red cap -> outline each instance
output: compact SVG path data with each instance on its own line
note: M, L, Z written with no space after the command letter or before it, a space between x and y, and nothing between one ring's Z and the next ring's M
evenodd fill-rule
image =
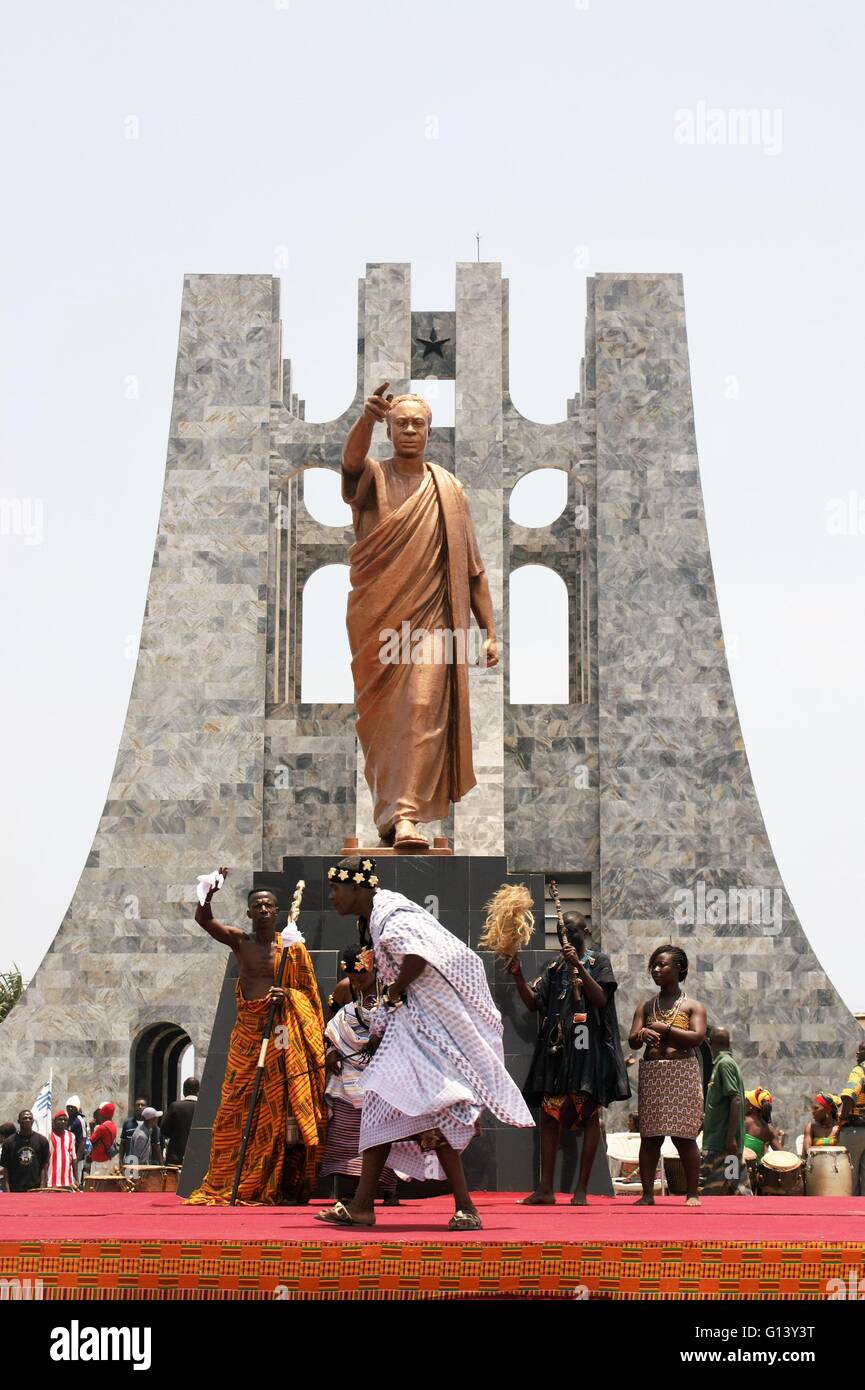
M100 1108L100 1114L110 1119L113 1117L116 1107L114 1103L109 1101L103 1104Z

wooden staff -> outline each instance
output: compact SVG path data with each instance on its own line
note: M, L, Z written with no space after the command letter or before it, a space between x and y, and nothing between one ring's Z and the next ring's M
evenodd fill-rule
M242 1175L243 1167L256 1109L263 1075L268 1047L279 1000L274 999L271 1003L264 1029L247 1119L240 1150L229 1205L235 1205ZM288 916L289 925L297 921L305 882L301 879L296 886ZM276 977L276 986L281 988L284 977L288 959L289 946L283 944Z
M582 982L576 967L568 966L569 977L577 1012L573 1016L574 1024L586 1023L587 1013L581 1010L583 999ZM558 939L563 952L566 944L565 924L556 881L551 879L549 884L550 894L556 910Z

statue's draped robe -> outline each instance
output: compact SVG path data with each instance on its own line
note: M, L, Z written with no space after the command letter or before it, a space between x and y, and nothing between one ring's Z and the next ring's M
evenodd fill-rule
M471 615L469 581L484 572L470 511L461 483L446 469L427 462L421 480L397 473L390 461L367 460L360 475L343 472L343 497L352 507L356 541L349 554L351 587L347 611L359 735L379 833L386 833L400 817L419 822L439 821L476 783L473 769L467 669ZM419 633L452 633L451 646L432 638L420 646ZM394 654L398 644L398 660L381 660L383 654ZM388 646L387 633L397 634Z
M290 947L284 981L285 999L277 1011L238 1195L240 1204L279 1204L286 1194L302 1199L310 1194L324 1151L326 1121L323 1013L311 958L303 943ZM246 1001L239 983L236 988L237 1018L231 1035L220 1104L213 1126L210 1166L202 1184L188 1199L190 1204L221 1205L229 1202L270 1002L268 998ZM300 1140L286 1146L288 1117L295 1118ZM276 953L273 970L276 977L280 953Z

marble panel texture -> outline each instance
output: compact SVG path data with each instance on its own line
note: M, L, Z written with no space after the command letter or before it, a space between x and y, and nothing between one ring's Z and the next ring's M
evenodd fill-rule
M58 1098L77 1090L89 1109L109 1095L126 1110L138 1037L156 1024L175 1024L189 1035L202 1074L226 956L192 921L195 875L222 860L235 868L220 903L228 920L243 921L246 891L255 873L278 874L292 856L338 853L346 834L376 839L350 704L301 703L300 668L304 585L321 566L347 563L352 529L315 522L303 504L302 473L307 466L339 470L343 440L367 393L385 378L396 393L423 375L455 382L455 425L432 428L429 457L457 474L469 497L494 600L502 660L497 670L470 672L476 787L443 823L459 859L506 857L511 874L590 877L594 933L617 968L622 1027L649 985L645 958L663 940L679 942L692 960L688 987L730 1031L748 1083L772 1088L779 1120L796 1134L816 1088L840 1086L860 1033L809 943L779 876L754 790L728 673L704 516L693 418L682 280L678 275L598 275L588 282L585 350L560 422L540 425L523 417L510 399L508 288L496 263L465 262L455 269L455 309L412 310L409 264L371 263L358 287L357 375L354 396L332 422L307 422L294 367L283 358L278 282L268 275L190 275L185 278L164 488L136 673L111 786L74 898L34 979L0 1030L5 1065L0 1076L0 1119L30 1104L51 1066ZM568 597L569 702L555 705L509 704L509 575L524 564L546 565L563 579ZM525 473L552 466L568 472L567 510L547 527L528 528L509 521L509 493ZM334 963L316 961L324 979Z

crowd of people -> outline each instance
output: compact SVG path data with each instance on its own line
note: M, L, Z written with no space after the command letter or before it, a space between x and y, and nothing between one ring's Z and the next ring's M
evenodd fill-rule
M50 1135L46 1137L36 1129L32 1109L20 1111L16 1123L7 1122L0 1126L0 1191L25 1192L41 1188L82 1190L86 1176L102 1177L121 1172L130 1174L140 1166L179 1166L183 1162L199 1088L198 1079L189 1076L183 1083L181 1099L171 1102L164 1114L139 1097L132 1112L118 1128L115 1119L117 1108L113 1101L102 1101L88 1121L78 1095L69 1096L64 1107L53 1113Z
M501 1022L480 957L416 903L380 887L373 858L347 858L329 869L331 907L357 921L358 939L342 952L340 978L324 1010L309 953L296 927L277 933L279 904L273 891L253 889L247 897L251 934L216 920L210 903L228 871L219 869L195 919L238 957L237 1007L207 1175L189 1200L199 1204L308 1202L318 1182L329 1177L334 1204L316 1214L319 1221L346 1226L375 1224L375 1200L395 1204L398 1178L446 1180L454 1197L453 1230L478 1230L482 1221L467 1186L461 1157L488 1110L500 1124L533 1127L532 1106L540 1116L539 1177L525 1205L554 1205L556 1162L564 1131L582 1132L581 1158L572 1204L585 1206L606 1107L632 1097L630 1075L637 1069L640 1205L654 1204L664 1141L669 1137L679 1157L686 1204L699 1207L702 1197L752 1194L754 1172L778 1153L800 1166L772 1119L773 1095L761 1084L747 1090L726 1026L709 1022L705 1006L686 991L689 961L681 946L658 945L647 964L655 990L636 1007L628 1036L631 1055L624 1057L616 1011L617 982L609 957L593 947L587 921L575 913L563 919L562 948L531 983L523 977L518 951L506 966L522 1004L538 1016L537 1038L525 1085L520 1092L504 1065ZM80 1187L85 1169L97 1177L126 1166L182 1163L198 1087L192 1078L164 1117L142 1098L117 1132L113 1102L102 1103L87 1126L76 1095L55 1115L50 1142L34 1132L30 1110L0 1129L2 1178L11 1192L42 1186ZM865 1038L845 1084L817 1095L800 1144L805 1160L813 1149L842 1148L849 1159L853 1195L865 1195ZM269 1050L261 1041L275 1018L275 1045Z
M532 1107L540 1114L540 1179L524 1204L554 1204L556 1163L563 1131L581 1130L583 1143L573 1204L585 1205L605 1107L631 1097L630 1068L639 1070L636 1124L640 1134L641 1204L654 1202L662 1144L669 1135L680 1157L686 1202L698 1206L702 1196L750 1193L749 1171L767 1150L782 1150L787 1137L772 1124L772 1095L761 1085L747 1091L725 1026L709 1024L704 1006L685 991L689 960L682 948L668 943L653 951L648 967L656 992L636 1008L629 1035L632 1056L623 1057L615 1000L617 984L609 957L593 947L586 921L575 913L564 920L563 947L534 981L525 981L517 952L507 967L524 1007L538 1015L537 1042L522 1095L504 1069L500 1022L479 957L416 903L380 887L372 858L346 858L329 869L331 908L357 920L358 940L342 953L340 981L326 1003L332 1017L326 1022L305 945L294 939L284 988L273 983L280 954L276 923L280 905L271 890L253 890L247 899L252 935L215 920L210 903L225 870L196 914L200 925L239 956L238 1015L214 1138L211 1171L191 1200L216 1204L228 1201L259 1048L263 1018L272 1004L291 1025L289 1052L276 1053L268 1064L268 1100L265 1121L253 1120L251 1156L238 1179L242 1201L308 1201L314 1177L332 1177L335 1203L317 1216L332 1225L373 1225L375 1201L394 1202L398 1177L447 1179L455 1199L454 1229L477 1229L480 1218L466 1185L460 1156L477 1131L485 1108L501 1123L529 1127ZM817 1099L802 1145L844 1145L853 1163L853 1192L865 1195L865 1040L845 1087ZM303 1103L292 1133L299 1156L288 1166L292 1145L272 1140L284 1134L295 1110L286 1081L290 1076Z

